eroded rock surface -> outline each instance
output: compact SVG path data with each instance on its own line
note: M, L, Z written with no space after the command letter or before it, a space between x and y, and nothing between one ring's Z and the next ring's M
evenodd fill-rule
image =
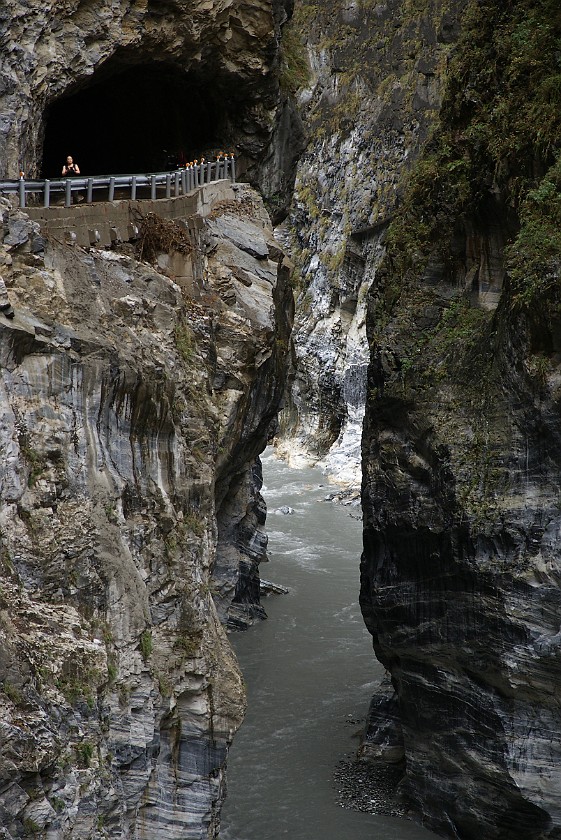
M293 209L285 225L285 238L297 263L302 283L294 328L295 375L287 410L283 413L281 451L291 462L319 461L334 479L358 491L361 482L360 445L369 352L366 330L366 298L384 251L385 232L399 199L400 180L416 158L438 113L442 84L442 74L458 30L457 17L465 2L424 4L423 8L396 0L382 4L309 3L295 15L294 24L304 29L311 68L310 87L300 92L300 106L310 130L310 143L299 164Z
M205 235L205 251L148 263L139 261L130 245L111 252L41 241L37 225L4 208L0 263L17 317L0 321L1 384L0 451L0 708L0 832L5 839L45 835L51 839L119 837L208 838L216 836L227 747L243 715L245 699L241 678L218 614L226 618L233 598L250 580L259 582L255 569L263 549L263 508L254 479L255 464L278 408L291 312L286 280L288 275L258 195L240 188L238 198L216 207ZM224 230L243 228L244 241L225 239ZM199 281L193 278L192 259L204 270ZM240 556L249 557L240 575Z
M312 142L300 165L295 205L286 233L305 277L296 316L294 384L283 423L289 440L279 444L288 457L320 458L335 476L357 483L361 411L367 403L362 454L365 528L361 604L376 650L392 679L373 699L362 757L402 768L404 802L433 829L449 837L518 840L560 837L558 680L559 544L559 194L561 183L558 72L559 11L556 4L466 2L307 4L302 11L313 81L299 100L311 124ZM354 475L342 469L344 453L354 458Z
M372 351L363 444L363 503L365 527L361 605L378 657L390 672L395 697L378 697L372 706L365 754L388 761L404 761L403 796L430 828L460 840L541 840L561 837L561 720L558 697L561 660L559 647L560 565L559 271L561 248L558 238L561 134L556 106L539 94L558 73L557 39L560 23L544 5L467 4L458 47L449 64L439 124L418 165L388 234L388 252L370 292L367 329ZM528 25L541 36L518 40Z

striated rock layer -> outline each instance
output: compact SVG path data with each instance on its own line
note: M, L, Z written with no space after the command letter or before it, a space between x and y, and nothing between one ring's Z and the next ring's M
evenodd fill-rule
M460 39L449 64L438 125L414 171L386 238L388 249L370 293L367 328L371 351L363 448L363 503L365 523L361 605L378 656L391 676L393 696L384 689L372 704L364 757L403 765L402 794L430 828L459 840L541 840L561 837L561 715L558 698L561 663L559 640L561 515L558 501L561 473L559 271L561 256L559 196L561 187L558 42L561 20L555 3L467 3Z
M173 224L144 242L144 259L127 243L113 250L83 249L40 237L37 224L4 207L0 263L17 317L0 320L0 837L42 836L54 840L114 837L210 838L216 836L227 748L245 710L242 681L218 614L226 619L234 597L241 601L263 552L262 506L254 479L256 458L265 445L282 392L292 297L287 284L289 270L272 236L260 198L242 187L215 207L206 223L199 219L198 247L188 244L185 229Z
M465 2L415 4L393 0L383 4L308 3L296 9L293 26L305 31L311 79L299 95L299 104L310 135L308 149L299 162L294 204L285 226L285 237L299 269L301 283L294 332L294 379L287 407L282 416L283 439L279 449L291 462L318 460L332 477L356 490L360 489L360 446L369 352L366 330L366 298L383 253L383 239L398 200L400 180L413 163L438 112L443 72L458 29L458 15Z
M295 204L284 232L303 275L294 335L293 385L283 423L282 451L290 458L322 459L334 476L356 484L359 470L360 419L367 403L362 452L365 529L361 602L377 655L391 676L372 702L362 756L403 768L402 794L410 808L434 830L452 837L520 840L561 837L559 755L561 725L557 700L559 676L559 340L560 190L559 7L554 1L394 3L304 4L294 18L306 35L311 77L300 93L300 106L310 127L311 144L300 163Z

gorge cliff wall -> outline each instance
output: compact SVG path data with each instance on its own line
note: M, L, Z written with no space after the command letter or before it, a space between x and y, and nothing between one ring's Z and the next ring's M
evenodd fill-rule
M360 446L369 352L366 330L366 299L383 252L384 233L398 203L402 176L414 162L438 113L442 78L458 29L458 17L464 2L414 4L393 0L385 3L304 3L296 7L292 28L306 31L308 78L302 78L298 101L309 136L308 148L299 163L293 207L282 232L298 267L299 297L294 332L294 381L282 419L281 452L292 462L319 461L334 479L358 491L361 479Z
M244 685L222 625L231 618L238 626L258 613L257 563L265 551L255 462L274 423L285 379L285 361L292 310L289 269L272 237L269 220L258 195L240 185L199 221L195 247L179 223L147 218L138 246L125 243L111 250L83 249L40 235L37 223L3 205L0 263L17 316L0 321L1 386L0 458L0 835L7 839L35 836L58 840L111 837L212 838L217 833L226 751L245 709Z
M519 840L560 837L558 754L561 728L556 699L559 674L559 405L559 161L559 10L554 2L465 2L303 4L295 21L305 32L311 76L301 79L300 106L309 124L311 142L298 170L295 203L284 231L303 278L294 331L293 386L282 421L285 437L278 445L288 458L319 461L339 480L356 486L362 459L365 541L360 602L378 657L389 671L391 686L373 699L362 757L402 767L401 793L409 806L431 829L451 837ZM361 413L366 412L360 456Z
M427 826L449 837L528 840L561 837L560 718L557 696L559 683L560 521L559 306L560 222L559 9L550 2L503 4L466 2L459 39L447 68L438 122L412 173L386 237L386 252L369 292L367 330L371 351L363 445L363 502L365 533L360 604L378 657L390 673L394 696L375 697L363 755L403 766L402 795Z
M1 389L0 466L0 835L5 838L214 837L218 829L226 750L244 712L245 691L223 627L243 627L261 615L257 567L266 550L258 455L273 430L286 376L286 357L293 306L288 264L274 239L262 200L248 188L221 186L222 198L200 216L166 222L156 207L138 208L141 239L108 249L71 246L63 228L43 228L7 204L2 204L0 265L17 317L0 322ZM281 84L282 28L292 11L290 2L198 2L175 0L28 2L9 0L0 8L0 175L58 177L67 154L73 154L84 175L169 169L195 157L236 150L238 173L258 186L281 217L292 187L299 134L298 119Z

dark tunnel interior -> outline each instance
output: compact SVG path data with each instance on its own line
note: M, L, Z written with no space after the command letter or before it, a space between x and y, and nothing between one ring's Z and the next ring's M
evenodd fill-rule
M51 104L47 111L43 149L42 177L59 177L67 155L72 155L83 175L143 173L169 170L211 151L231 148L228 138L229 117L225 103L232 107L232 99L225 96L210 74L188 73L173 65L156 62L125 67L117 61L109 60L88 82Z

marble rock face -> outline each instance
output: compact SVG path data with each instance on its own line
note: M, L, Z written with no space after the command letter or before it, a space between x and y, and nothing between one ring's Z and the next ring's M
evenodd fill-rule
M528 337L523 323L499 326L488 351L494 354L492 382L484 391L475 379L441 383L437 390L405 386L381 351L371 369L372 398L367 411L363 447L365 474L363 488L365 540L361 569L361 607L377 656L390 673L395 697L377 698L372 707L363 754L379 762L405 758L402 791L408 803L431 829L451 837L519 840L561 837L561 718L557 698L561 669L559 642L560 577L559 552L561 521L558 506L559 456L558 373L552 375L536 403L536 384L528 366ZM405 314L403 308L394 322L393 347L409 345L403 333L398 336L395 322Z
M264 506L258 494L258 454L265 446L282 391L292 298L287 285L288 269L274 243L260 198L241 187L237 198L216 208L204 233L205 247L195 255L202 273L196 282L179 264L195 256L175 254L176 274L140 259L128 243L111 251L79 248L42 240L36 224L4 206L0 262L16 317L0 322L0 833L5 840L40 835L55 840L113 837L210 838L217 834L226 752L243 715L245 700L242 681L219 615L226 619L236 598L247 621L260 612L257 564L264 554ZM221 236L230 219L258 244L255 256ZM261 251L269 238L275 259Z
M308 87L300 93L299 106L309 133L309 145L298 165L295 193L290 215L278 233L297 265L300 287L293 337L295 358L291 389L281 419L280 453L292 464L317 462L331 478L358 493L361 482L361 440L369 350L366 329L366 301L384 253L385 231L399 201L401 177L412 166L438 113L446 56L458 30L458 18L466 2L459 0L450 4L436 3L421 9L399 0L375 4L343 4L337 1L316 5L311 22L308 10L300 20L297 6L293 25L305 29L311 73Z
M518 315L505 275L504 246L515 238L519 222L513 204L504 206L508 180L534 172L535 186L554 158L540 159L539 142L516 172L506 165L481 173L484 199L476 212L464 205L451 239L431 228L432 251L425 265L415 252L428 218L401 216L410 251L386 256L388 227L404 202L403 177L414 166L433 127L437 133L447 75L456 58L463 15L490 9L521 12L521 7L466 2L419 4L392 1L373 4L325 3L306 10L305 22L312 77L299 102L311 129L311 143L300 163L293 209L283 231L303 278L295 322L293 380L279 446L288 458L318 460L337 478L348 455L354 457L356 486L361 466L365 537L360 604L377 653L392 680L372 700L362 757L404 767L402 793L409 807L433 830L457 840L532 840L561 837L559 670L560 545L559 294L534 302L533 312ZM448 137L481 136L480 102L488 91L473 89L471 72L486 69L465 63L465 74L449 97L448 110L461 116ZM477 28L463 41L494 50L497 27ZM539 282L559 290L559 263L545 267ZM435 212L452 214L450 194L435 198ZM494 105L499 112L507 83L499 75ZM423 271L402 268L420 261Z
M443 835L464 840L542 840L561 837L561 714L558 701L561 660L559 641L561 516L559 508L560 459L559 290L558 263L551 268L551 286L528 306L518 305L514 284L505 278L505 243L516 236L514 212L496 189L482 204L487 213L460 216L447 236L411 271L401 273L392 253L369 300L367 327L372 346L363 445L364 550L361 565L361 608L378 657L390 674L395 697L377 697L371 709L365 752L377 760L403 759L402 795L427 826ZM479 295L476 280L480 275L499 301L494 310L489 294ZM401 294L392 300L389 291L398 284Z

